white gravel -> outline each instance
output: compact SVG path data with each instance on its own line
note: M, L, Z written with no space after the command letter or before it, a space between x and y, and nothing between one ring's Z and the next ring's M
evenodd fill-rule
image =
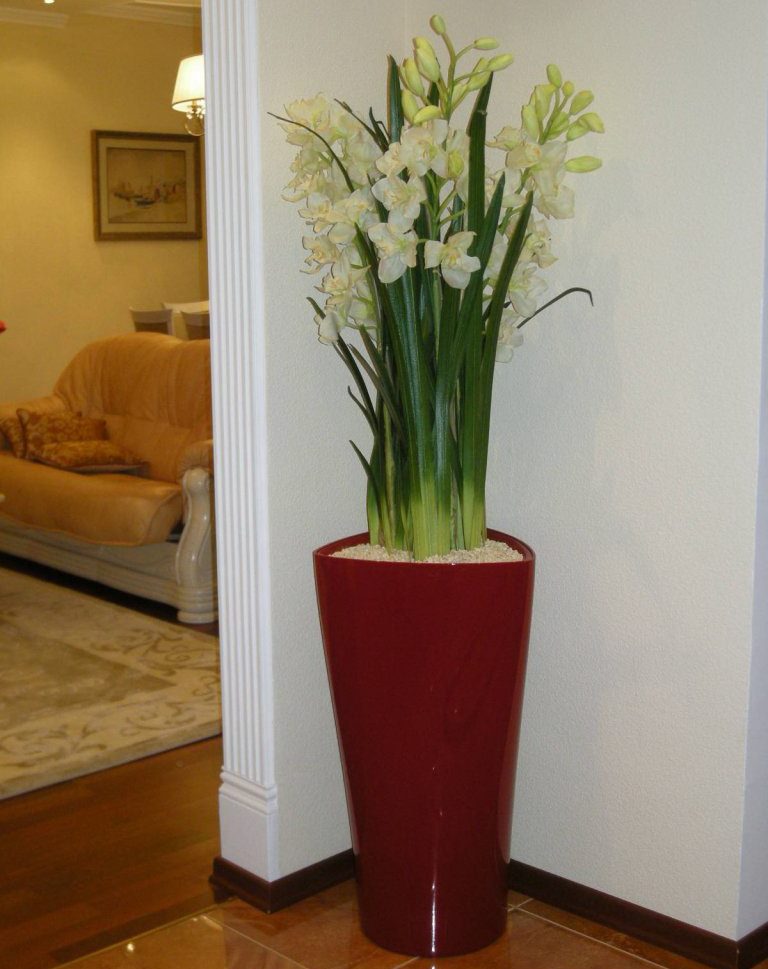
M499 541L487 540L483 546L468 550L456 550L440 555L431 556L421 561L428 564L462 564L478 562L486 563L491 562L518 561L524 558L520 552ZM381 561L404 562L415 561L410 552L399 550L388 552L385 547L379 545L362 544L342 549L334 553L334 557L350 558Z

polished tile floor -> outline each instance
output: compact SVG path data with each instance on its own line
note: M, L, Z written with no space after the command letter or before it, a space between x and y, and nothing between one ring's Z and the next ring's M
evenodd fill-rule
M569 969L642 969L653 965L669 969L703 969L699 964L514 893L510 893L507 931L498 942L474 954L437 960L413 958L382 950L366 939L358 927L354 883L347 882L272 915L266 915L234 898L193 916L68 964L75 969L306 969L431 969ZM768 961L757 968L768 969Z

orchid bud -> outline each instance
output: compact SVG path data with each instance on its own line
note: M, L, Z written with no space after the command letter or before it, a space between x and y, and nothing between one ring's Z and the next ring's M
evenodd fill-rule
M530 138L538 139L540 133L539 122L534 106L530 104L526 104L522 109L521 113L523 125Z
M593 171L601 167L603 161L593 156L588 156L584 155L566 161L565 167L568 172L579 173L584 173Z
M413 125L419 125L437 118L442 117L442 111L440 107L436 105L427 105L418 110L413 118Z
M484 70L486 71L474 72L466 82L466 92L478 90L486 85L491 76L490 71Z
M566 137L569 142L574 140L587 134L590 129L579 120L571 124L568 129Z
M547 75L549 82L557 88L560 88L563 82L561 73L556 64L549 64L547 67Z
M488 65L488 69L492 72L505 69L507 67L513 62L514 56L510 53L498 55L490 59Z
M565 81L562 86L562 92L565 98L569 98L573 94L574 90L574 84L570 81Z
M599 133L604 133L605 130L603 122L599 115L593 112L588 112L590 113L583 114L579 120L583 124L591 131Z
M448 177L453 180L458 179L464 171L465 165L464 159L459 151L452 151L448 153L447 168Z
M452 105L456 106L461 102L468 92L468 86L466 81L461 81L453 85L451 96Z
M550 83L545 85L536 85L534 89L534 98L535 108L538 118L542 121L548 112L555 89Z
M430 25L435 33L440 36L445 35L447 28L444 19L439 15L435 14L430 19Z
M433 46L424 38L415 38L414 43L415 61L419 71L426 79L432 82L437 82L441 77L439 64Z
M403 63L402 70L402 76L405 86L415 95L422 98L425 96L425 92L417 65L413 58L406 58Z
M406 118L410 123L414 123L414 119L419 110L419 104L412 92L406 88L401 93L401 101L403 112Z
M492 50L497 48L500 42L496 38L490 37L482 37L475 40L473 44L474 49L481 50Z
M592 92L587 89L576 94L571 104L570 111L571 114L576 114L582 111L591 104L594 99L594 96Z
M568 114L562 111L558 111L554 116L549 126L549 137L556 138L568 128L570 121Z

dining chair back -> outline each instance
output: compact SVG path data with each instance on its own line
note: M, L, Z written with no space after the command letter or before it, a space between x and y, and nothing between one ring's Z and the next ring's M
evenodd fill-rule
M134 325L134 329L138 332L155 332L169 334L173 335L173 327L172 323L173 311L169 309L162 309L142 310L131 307L130 312Z
M210 336L210 311L192 312L182 311L181 313L188 339L208 339Z

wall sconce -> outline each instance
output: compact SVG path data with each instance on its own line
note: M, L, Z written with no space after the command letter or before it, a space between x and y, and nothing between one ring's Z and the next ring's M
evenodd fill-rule
M192 135L201 136L204 131L205 99L204 56L201 54L182 59L179 66L172 101L172 109L186 113L185 129Z

